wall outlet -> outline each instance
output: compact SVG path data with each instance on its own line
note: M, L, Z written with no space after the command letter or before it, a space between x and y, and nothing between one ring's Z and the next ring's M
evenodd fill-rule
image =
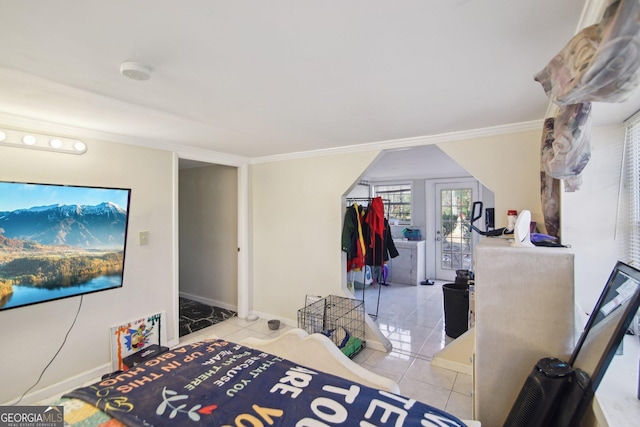
M140 231L139 234L139 245L148 245L149 243L149 232L147 231Z

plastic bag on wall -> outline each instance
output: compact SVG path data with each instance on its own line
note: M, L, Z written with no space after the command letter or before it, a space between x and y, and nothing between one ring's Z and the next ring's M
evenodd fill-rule
M559 105L567 105L592 102L624 102L640 83L640 4L638 0L619 0L613 2L605 11L599 23L585 28L574 36L567 44L548 64L545 68L535 75L535 80L540 83L552 102Z
M541 158L541 163L544 171L553 178L567 180L571 180L570 184L574 186L580 182L576 179L590 160L591 154L590 144L591 132L591 103L586 103L578 104L560 107L555 119L546 119Z

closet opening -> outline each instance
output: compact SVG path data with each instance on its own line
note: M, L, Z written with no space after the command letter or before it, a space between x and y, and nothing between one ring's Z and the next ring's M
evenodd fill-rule
M180 314L179 333L181 337L237 315L238 305L238 167L183 159L179 159L178 186L178 209L179 307Z

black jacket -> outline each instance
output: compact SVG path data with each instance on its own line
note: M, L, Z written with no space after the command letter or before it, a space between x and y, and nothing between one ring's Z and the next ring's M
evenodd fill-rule
M392 238L388 221L385 217L384 224L384 231L383 236L377 235L372 239L372 233L370 228L366 222L363 222L363 232L366 245L366 265L375 266L381 266L391 258L396 258L399 254Z

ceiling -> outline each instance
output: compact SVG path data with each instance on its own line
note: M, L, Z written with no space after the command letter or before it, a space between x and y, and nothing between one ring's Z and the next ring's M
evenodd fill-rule
M97 135L111 141L165 147L178 146L254 158L437 135L543 120L549 101L534 77L577 31L585 0L348 0L272 0L268 1L172 0L58 0L49 2L3 1L0 11L0 122L46 123L63 130L70 136ZM621 105L593 106L594 124L618 123L640 108L640 96ZM151 69L151 78L145 82L128 79L119 73L122 61L138 61Z

